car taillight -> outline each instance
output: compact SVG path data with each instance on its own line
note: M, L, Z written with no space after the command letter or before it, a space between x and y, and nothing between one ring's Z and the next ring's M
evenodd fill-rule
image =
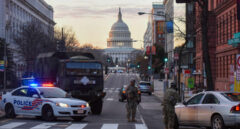
M232 113L240 113L240 103L239 105L233 106L230 111Z
M141 94L141 91L138 91L138 94Z
M81 108L86 108L86 105L81 105Z

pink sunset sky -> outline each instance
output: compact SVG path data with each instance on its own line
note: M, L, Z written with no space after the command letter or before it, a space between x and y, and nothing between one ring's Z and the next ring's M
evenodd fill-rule
M154 0L156 1L148 0L44 0L54 8L54 18L57 27L69 27L73 29L80 44L91 43L95 46L102 48L106 48L108 35L112 25L117 21L118 8L121 7L124 22L128 25L130 30L132 39L135 40L142 40L147 27L148 15L144 15L140 16L137 13L141 11L146 12L150 12L152 7L152 2L159 2L162 0ZM134 48L141 48L143 43L140 41L134 43Z

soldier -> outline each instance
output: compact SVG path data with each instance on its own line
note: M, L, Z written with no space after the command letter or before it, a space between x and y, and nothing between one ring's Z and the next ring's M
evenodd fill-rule
M138 90L136 86L135 88L135 80L133 79L131 79L130 85L126 88L127 104L126 103L127 114L128 122L136 122L135 118L137 106L138 104ZM133 117L132 118L132 119L129 118Z
M171 85L171 88L167 89L166 93L164 94L163 105L163 111L164 119L165 129L177 129L177 127L174 127L178 125L175 125L175 121L176 118L175 113L175 106L177 102L180 98L176 90L176 85Z

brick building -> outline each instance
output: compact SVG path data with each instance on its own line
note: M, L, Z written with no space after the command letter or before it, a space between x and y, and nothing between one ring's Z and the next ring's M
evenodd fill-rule
M228 45L228 40L232 39L234 34L235 33L239 32L239 22L237 19L237 0L209 0L209 4L208 9L209 9L208 26L208 38L209 52L211 63L211 67L213 79L215 87L214 86L215 90L230 90L232 83L230 74L231 72L230 67L232 66L236 69L236 56L239 52L239 47L233 47L230 45ZM201 8L196 3L196 32L197 30L196 39L196 71L201 71L201 76L200 80L196 78L197 85L200 81L200 84L204 85L204 80L206 81L204 73L203 58L202 53L203 53L202 49L201 38L201 23L200 25L201 17Z

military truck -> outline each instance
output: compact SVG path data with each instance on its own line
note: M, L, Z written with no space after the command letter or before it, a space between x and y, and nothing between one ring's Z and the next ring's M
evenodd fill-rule
M47 53L42 53L38 55L36 62L34 73L35 73L35 77L38 82L46 83L51 82L55 84L56 86L61 88L71 94L71 96L75 98L82 99L89 102L91 109L92 114L101 114L102 110L103 103L103 99L106 94L103 90L104 88L104 84L103 67L101 62L95 60L94 56L92 54L88 53L73 52L69 53L63 52L51 52Z

